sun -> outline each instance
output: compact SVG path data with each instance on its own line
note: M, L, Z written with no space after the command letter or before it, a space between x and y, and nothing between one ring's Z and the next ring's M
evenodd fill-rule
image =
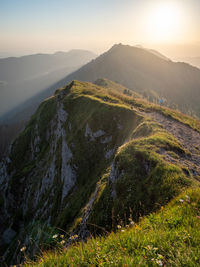
M181 27L181 11L179 6L172 2L161 2L163 3L159 3L150 9L147 15L147 30L148 34L152 41L158 41L162 42L165 41L173 41L174 38L177 38L177 36Z

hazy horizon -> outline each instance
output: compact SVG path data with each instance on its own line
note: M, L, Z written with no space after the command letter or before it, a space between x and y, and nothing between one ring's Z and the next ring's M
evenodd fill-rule
M200 5L200 1L196 0L186 1L188 0L139 0L127 0L123 1L115 0L87 0L83 1L77 0L72 2L67 0L50 1L1 0L0 5L0 28L1 32L0 41L0 57L19 56L40 53L53 53L57 51L68 51L72 49L80 49L89 50L97 54L101 54L110 48L113 44L118 43L128 44L133 46L137 45L141 45L147 48L154 49L173 59L179 57L196 57L200 56L200 20L199 15Z

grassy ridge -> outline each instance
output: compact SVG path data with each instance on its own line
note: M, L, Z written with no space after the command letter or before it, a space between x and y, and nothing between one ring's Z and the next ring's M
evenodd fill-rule
M199 249L200 237L200 189L190 189L182 194L178 197L170 202L164 209L162 206L158 213L154 213L143 219L137 224L132 227L122 228L116 233L112 233L108 236L103 238L91 239L85 244L74 244L66 251L63 249L54 252L44 253L42 258L39 259L37 263L28 263L24 266L43 266L47 267L54 266L198 266L200 263ZM131 220L131 225L134 223Z
M176 196L186 188L192 185L193 181L188 171L189 178L186 176L182 167L177 164L175 165L165 161L160 153L160 150L169 151L177 157L181 154L187 153L173 136L167 132L157 123L153 121L144 119L133 132L132 137L134 138L119 148L115 156L113 166L117 175L116 179L113 184L109 179L111 170L103 176L101 182L101 192L96 200L88 222L104 227L109 231L120 222L127 223L127 219L131 216L134 220L138 220L140 216L143 216L159 208L159 205L163 205ZM112 193L114 191L115 196L113 200Z
M122 89L116 89L116 83L111 81L107 81L106 87L103 88L100 86L86 82L82 83L78 81L74 81L73 88L73 92L76 92L78 94L83 94L90 95L108 102L121 104L126 106L130 108L136 108L142 111L151 112L156 111L164 115L172 118L187 125L200 133L200 121L188 115L182 113L177 110L174 110L167 107L154 104L149 102L144 99L140 98L140 95L132 93L134 94L132 96L128 96L122 93Z
M200 123L191 118L161 106L152 104L142 99L127 96L111 87L103 88L93 84L74 81L63 89L56 90L55 96L42 103L36 114L24 132L27 137L27 147L30 147L31 132L34 128L34 122L37 121L39 135L41 142L40 152L37 161L26 166L21 170L26 173L30 173L39 160L45 156L48 161L48 147L54 136L47 141L45 140L46 132L50 123L56 114L56 105L61 101L67 114L67 119L63 127L66 131L66 141L73 155L70 164L76 167L77 180L75 191L71 190L64 200L62 207L59 206L62 186L60 182L60 172L62 163L61 144L61 138L57 141L56 158L56 168L58 172L53 185L57 194L52 195L52 225L61 228L69 234L72 230L77 232L83 218L88 203L97 184L99 184L98 193L87 222L102 227L109 231L115 229L117 225L124 226L133 220L137 222L141 220L141 216L149 216L143 219L136 227L121 231L115 235L113 232L108 238L92 239L85 246L72 247L67 251L63 250L52 253L45 253L40 260L42 266L122 266L126 264L132 266L139 264L150 266L156 265L160 262L170 266L179 262L168 261L167 238L168 224L162 227L162 218L164 210L158 214L149 214L158 210L160 206L164 205L187 188L194 185L190 172L185 172L179 164L174 165L166 161L160 151L172 153L176 157L187 154L177 139L163 129L161 125L145 117L145 112L151 112L156 111L180 121L195 129L200 131ZM176 215L174 207L179 207L179 202L172 202L166 209L166 222ZM14 147L13 154L20 154L24 137L23 133ZM103 131L105 135L93 138L86 134L86 129L88 125L93 133ZM111 164L116 168L118 175L113 183L110 178ZM164 238L163 245L156 237L157 233ZM105 158L105 152L114 151L110 158ZM49 191L40 203L41 207L49 196ZM187 227L182 220L182 228L189 228L189 221ZM189 191L191 199L196 191ZM176 233L169 236L174 241ZM110 139L108 143L104 142L105 137ZM116 198L112 197L114 191ZM163 232L158 232L159 228ZM124 240L119 242L118 239Z

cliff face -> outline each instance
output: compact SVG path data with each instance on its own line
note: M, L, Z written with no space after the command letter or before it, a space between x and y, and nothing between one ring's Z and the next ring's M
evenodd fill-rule
M181 191L193 183L191 171L182 161L189 153L182 143L168 131L149 116L147 112L148 105L114 91L89 83L75 81L63 88L56 91L55 95L49 98L42 103L27 125L25 129L14 142L10 150L8 157L1 162L0 177L0 188L1 192L0 207L0 233L2 237L0 245L4 260L13 264L22 261L23 255L19 248L27 246L27 255L33 257L39 248L49 248L55 245L55 240L51 237L61 229L67 232L69 236L76 233L80 239L86 238L90 233L94 233L94 225L101 227L95 229L95 233L102 229L110 230L122 220L126 221L130 216L136 220L141 216L155 210ZM175 164L172 158L177 159Z
M43 102L28 124L26 128L15 141L12 146L9 156L2 162L1 171L1 190L2 194L1 221L1 233L3 237L2 244L7 243L27 226L29 222L38 221L44 222L50 225L60 225L65 228L73 223L74 218L78 215L93 191L99 175L108 167L117 149L129 136L134 127L138 124L140 117L131 110L125 107L107 102L85 94L85 90L88 85L77 82L72 82L69 86L59 91L52 97ZM100 89L92 84L93 89L99 90Z

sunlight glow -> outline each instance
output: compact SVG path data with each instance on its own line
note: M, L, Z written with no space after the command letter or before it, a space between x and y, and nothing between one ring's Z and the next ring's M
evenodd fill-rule
M182 25L182 17L181 10L180 6L173 2L161 2L163 3L159 3L149 10L147 17L147 31L150 38L152 40L160 42L168 42L173 41L177 38Z

